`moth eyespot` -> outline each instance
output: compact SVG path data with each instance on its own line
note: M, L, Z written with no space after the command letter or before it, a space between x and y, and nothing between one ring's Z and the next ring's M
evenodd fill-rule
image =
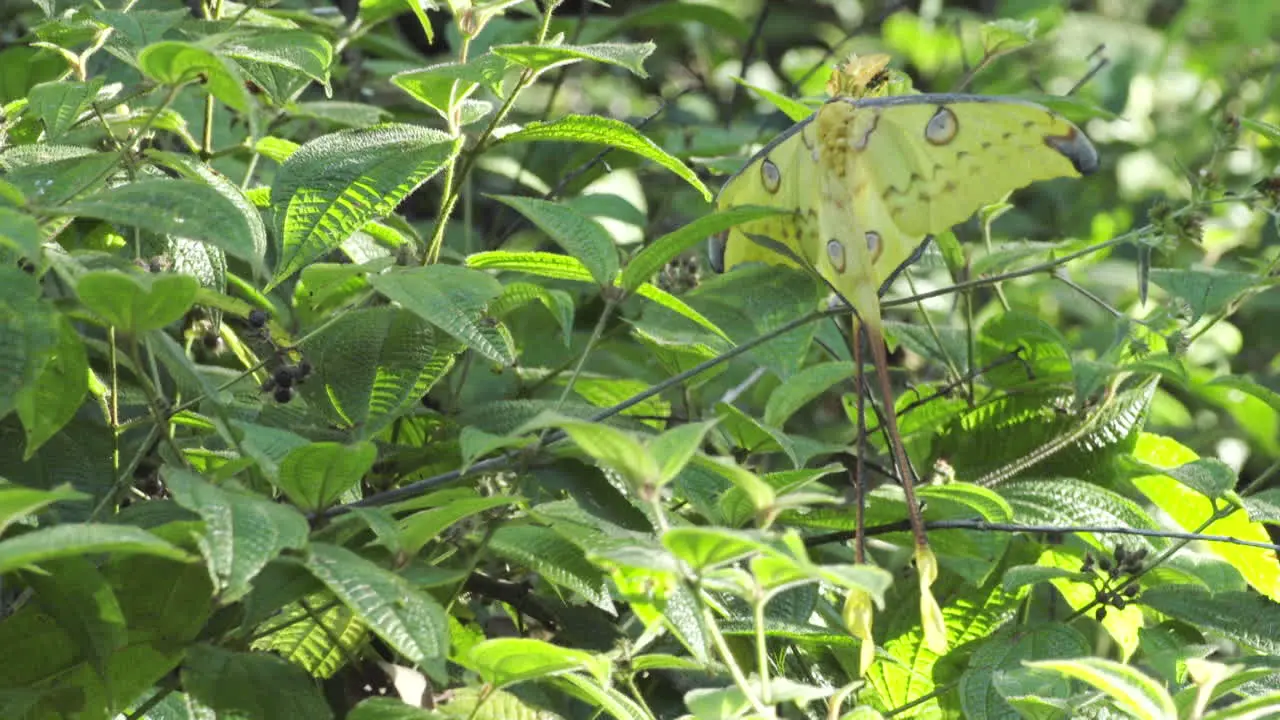
M761 169L762 180L766 190L770 193L775 193L779 190L781 181L781 173L779 168L770 159L766 159L762 162Z
M845 249L842 243L834 239L828 241L826 248L829 260L835 270L840 273L845 272L846 262L846 258Z
M877 261L883 250L883 245L881 237L876 231L867 231L865 235L868 249L871 255L872 262Z
M958 132L959 126L955 113L946 107L939 107L926 126L924 134L927 141L934 145L944 145L952 141Z

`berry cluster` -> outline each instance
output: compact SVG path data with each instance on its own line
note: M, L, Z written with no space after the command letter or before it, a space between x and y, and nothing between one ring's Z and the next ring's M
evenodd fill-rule
M1095 602L1100 604L1095 613L1095 619L1101 621L1105 619L1108 605L1122 611L1140 592L1134 577L1143 571L1147 548L1141 548L1131 551L1121 545L1117 545L1114 552L1114 561L1106 556L1095 559L1092 554L1087 554L1081 568L1082 572L1094 571Z
M303 384L312 371L312 364L305 359L301 359L296 364L286 363L277 368L272 374L260 387L261 392L271 392L276 402L289 403L295 394L296 386ZM249 327L262 335L264 339L271 340L267 323L270 315L262 309L254 309L249 312L247 319Z
M286 364L276 369L272 376L267 379L261 386L261 392L272 392L275 400L281 403L288 403L293 397L296 385L301 385L310 374L312 370L311 364L304 359L296 364Z

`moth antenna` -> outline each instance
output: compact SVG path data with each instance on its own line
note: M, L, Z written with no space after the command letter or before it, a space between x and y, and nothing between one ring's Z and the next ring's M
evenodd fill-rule
M1087 59L1091 60L1097 56L1097 60L1085 74L1066 94L1068 96L1072 95L1082 88L1090 81L1104 68L1110 63L1109 57L1101 56L1105 51L1105 44L1099 44L1090 54Z

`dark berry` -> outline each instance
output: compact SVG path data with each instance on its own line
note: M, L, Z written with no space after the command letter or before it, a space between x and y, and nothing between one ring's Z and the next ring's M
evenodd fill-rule
M253 309L248 315L248 323L252 328L259 329L265 326L269 318L268 312L260 309Z
M284 388L289 388L294 384L295 376L294 370L290 367L286 366L278 369L274 374L273 378L278 386Z
M1105 572L1111 571L1113 566L1110 560L1106 557L1098 559L1098 564L1099 568Z
M1094 558L1091 554L1087 554L1082 565L1082 571L1087 571L1091 570L1094 566Z
M218 350L221 344L221 338L216 332L210 331L203 334L201 340L205 348L211 351L215 351Z
M295 376L300 380L310 375L312 371L312 366L310 362L304 359L297 364Z
M293 390L289 387L278 387L274 393L274 398L277 402L284 403L290 402L293 396Z
M1137 595L1139 591L1139 587L1136 585L1129 585L1122 589L1122 592L1125 596L1131 599Z
M1116 609L1121 610L1125 609L1126 605L1126 601L1124 598L1116 596L1118 597L1113 598L1112 604Z
M1095 612L1095 619L1100 622L1104 620L1107 614L1107 610L1106 607L1099 607Z

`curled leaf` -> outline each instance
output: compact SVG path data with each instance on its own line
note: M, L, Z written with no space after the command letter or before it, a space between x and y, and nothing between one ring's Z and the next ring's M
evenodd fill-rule
M938 566L937 559L932 550L926 545L916 547L915 560L919 575L921 598L920 602L922 622L926 644L932 652L940 655L947 651L947 639L945 621L940 607L930 589L938 575Z
M875 657L875 646L872 633L873 611L871 596L865 591L854 588L848 592L842 612L842 618L848 630L861 641L859 671L859 675L865 677Z

